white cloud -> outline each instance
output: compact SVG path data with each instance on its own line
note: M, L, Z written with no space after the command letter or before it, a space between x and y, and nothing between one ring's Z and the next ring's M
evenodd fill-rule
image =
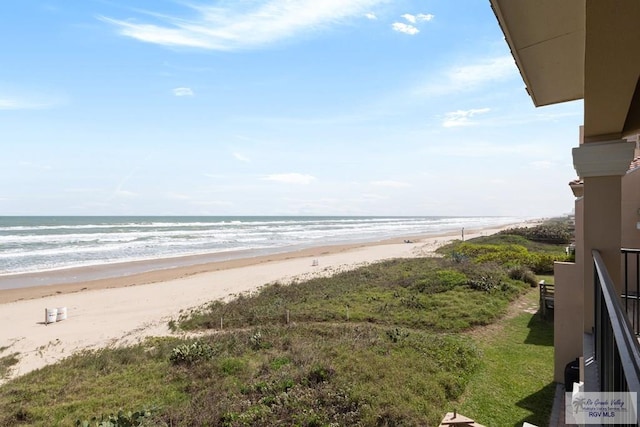
M404 188L411 187L411 184L404 182L397 181L391 180L383 180L379 181L375 181L371 183L373 185L382 187L397 188Z
M473 85L487 81L499 79L512 73L516 68L513 58L510 56L502 56L504 57L492 58L480 63L476 64L461 66L453 69L450 73L450 77L452 81L463 84Z
M302 34L326 30L329 26L341 24L350 19L360 17L370 12L371 8L386 0L324 0L320 3L316 0L299 0L294 2L287 0L264 0L251 2L226 2L227 8L213 4L209 6L193 5L187 6L197 16L188 18L150 13L151 19L160 20L158 24L100 17L101 20L116 27L119 34L145 42L173 47L185 47L215 50L231 50L253 48L296 37Z
M248 163L252 161L249 158L242 154L237 152L234 152L233 155L236 159L242 162L246 162Z
M470 119L475 116L479 114L483 114L488 112L491 110L488 108L480 108L482 109L459 110L452 112L446 113L442 124L444 128L445 127L449 127L468 126L474 124Z
M192 89L187 87L177 87L179 88L174 88L173 91L174 95L178 97L189 96L194 96L194 93Z
M376 14L371 12L369 12L365 14L365 17L371 20L376 20L378 19Z
M393 30L406 34L413 35L417 34L421 31L419 29L412 25L407 24L398 22L396 22L392 24L392 26Z
M415 15L407 13L402 15L401 16L401 17L411 24L415 24L419 22L428 22L434 19L435 16L432 14L419 14Z
M416 16L411 14L407 14L409 13L401 15L401 17L402 17L406 20L412 24L415 24L416 22Z
M286 173L284 174L276 174L268 175L262 178L263 180L279 182L293 184L309 184L315 180L316 178L313 176L305 174L293 173Z
M438 82L425 84L418 91L419 93L427 95L444 95L464 91L473 90L489 82L504 80L511 77L517 77L518 73L513 58L509 55L499 57L491 58L480 61L474 64L469 64L450 68L441 73L442 75L430 77L430 81Z
M427 22L431 21L436 17L432 14L419 14L414 17L418 20L417 21L423 22Z

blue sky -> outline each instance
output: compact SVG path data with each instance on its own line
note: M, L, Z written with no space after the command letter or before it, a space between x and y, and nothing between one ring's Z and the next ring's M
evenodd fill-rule
M186 0L19 0L0 4L0 215L473 215L548 216L570 212L574 201L567 182L575 178L570 149L578 144L578 126L583 122L581 101L534 109L487 0Z

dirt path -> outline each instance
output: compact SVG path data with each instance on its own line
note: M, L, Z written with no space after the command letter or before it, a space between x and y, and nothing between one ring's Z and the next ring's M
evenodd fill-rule
M509 304L506 314L495 322L488 325L480 326L475 327L463 333L464 334L473 338L482 340L495 335L503 329L506 321L526 312L527 313L534 314L538 312L539 307L538 296L538 288L530 288L527 292Z

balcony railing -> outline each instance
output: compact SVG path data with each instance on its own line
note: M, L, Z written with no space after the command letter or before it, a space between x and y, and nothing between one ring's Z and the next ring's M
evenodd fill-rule
M596 249L592 251L594 263L594 323L594 342L595 358L597 363L600 387L601 391L622 391L640 392L640 349L627 312L623 307L617 294L616 290L600 254Z
M624 308L629 318L634 332L636 336L640 336L640 249L631 249L623 248L621 251L623 255L624 269L624 289L621 297L623 301Z

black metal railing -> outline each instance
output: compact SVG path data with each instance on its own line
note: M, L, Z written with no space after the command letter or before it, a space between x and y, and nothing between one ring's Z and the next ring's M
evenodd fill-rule
M598 250L593 250L594 272L594 340L595 359L597 363L600 386L600 391L621 391L640 392L640 349L629 318L619 299L614 285L600 254Z
M624 269L624 289L621 297L623 301L624 308L629 318L635 335L640 336L640 249L633 249L623 248L621 251L623 255Z

